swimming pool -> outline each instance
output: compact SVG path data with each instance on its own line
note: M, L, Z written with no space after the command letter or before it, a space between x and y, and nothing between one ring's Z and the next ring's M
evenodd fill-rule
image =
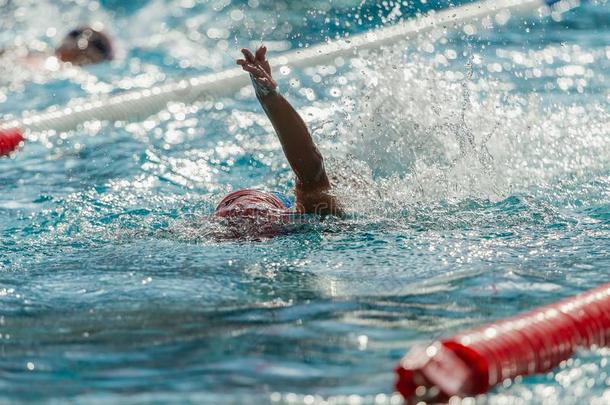
M293 181L276 138L250 92L193 106L176 104L142 122L123 124L92 123L65 136L29 144L11 160L0 160L0 402L89 403L392 403L393 367L413 343L431 340L591 288L608 280L610 233L610 6L604 1L588 1L560 21L515 20L495 29L398 46L330 69L308 69L278 75L281 88L305 116L339 184L338 193L353 207L347 220L300 224L292 233L266 241L229 241L216 238L217 228L205 220L224 193L243 186L289 191ZM266 42L275 51L321 42L328 36L361 31L431 8L447 7L446 1L412 2L397 8L366 1L303 2L291 1L45 1L4 1L0 38L5 45L35 38L52 43L70 26L89 18L101 20L119 40L120 58L111 65L43 74L6 69L0 81L0 113L17 115L92 94L111 93L232 66L238 47ZM498 389L484 399L491 403L608 403L609 350L585 351L551 374L523 379Z

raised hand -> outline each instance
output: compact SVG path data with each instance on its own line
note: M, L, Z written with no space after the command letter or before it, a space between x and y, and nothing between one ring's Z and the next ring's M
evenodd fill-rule
M266 47L262 46L254 54L246 49L242 49L244 59L237 60L237 64L250 74L258 99L266 114L270 120L277 134L287 159L296 175L297 179L295 184L296 204L296 212L307 213L342 215L342 208L330 192L331 186L324 167L323 157L317 148L304 121L290 103L280 94L276 91L277 85L272 76L270 65L266 57Z
M256 50L255 54L244 48L241 51L244 56L244 59L238 59L236 64L242 66L243 70L250 73L257 95L262 96L267 95L277 89L277 84L272 77L270 64L266 58L267 47L261 46Z

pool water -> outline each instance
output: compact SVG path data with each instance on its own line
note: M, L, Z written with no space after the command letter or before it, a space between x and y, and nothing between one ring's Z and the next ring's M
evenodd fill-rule
M610 3L600 0L585 2L560 20L514 19L490 29L434 36L372 53L329 67L275 72L281 88L310 125L349 214L345 220L305 221L280 237L264 240L227 240L208 216L225 193L245 186L289 192L294 182L279 143L249 88L230 98L203 101L191 107L176 103L145 120L131 123L90 123L66 135L45 137L0 163L0 403L249 403L334 404L395 403L393 367L411 346L563 298L609 281L610 257ZM72 102L81 97L117 92L231 67L240 47L267 43L272 54L396 22L425 10L448 7L451 2L342 0L301 2L294 0L143 0L128 2L113 0L0 0L0 45L44 51L81 21L101 21L118 41L118 61L85 69L27 70L0 58L0 113L6 116ZM610 350L583 351L551 373L510 382L479 399L480 403L604 404L610 402Z

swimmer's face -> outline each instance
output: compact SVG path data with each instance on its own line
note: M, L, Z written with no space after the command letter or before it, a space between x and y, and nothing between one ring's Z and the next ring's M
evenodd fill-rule
M69 62L75 65L82 65L95 64L113 59L113 49L110 39L103 33L95 30L90 27L82 27L69 32L55 51L57 58L64 62Z

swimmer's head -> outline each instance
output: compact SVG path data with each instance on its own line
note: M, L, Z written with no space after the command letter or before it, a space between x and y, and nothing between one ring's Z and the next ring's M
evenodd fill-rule
M62 41L55 53L58 59L64 62L69 62L75 65L83 65L94 64L106 61L112 60L114 55L112 43L110 39L105 33L96 30L88 26L83 26L69 32Z

